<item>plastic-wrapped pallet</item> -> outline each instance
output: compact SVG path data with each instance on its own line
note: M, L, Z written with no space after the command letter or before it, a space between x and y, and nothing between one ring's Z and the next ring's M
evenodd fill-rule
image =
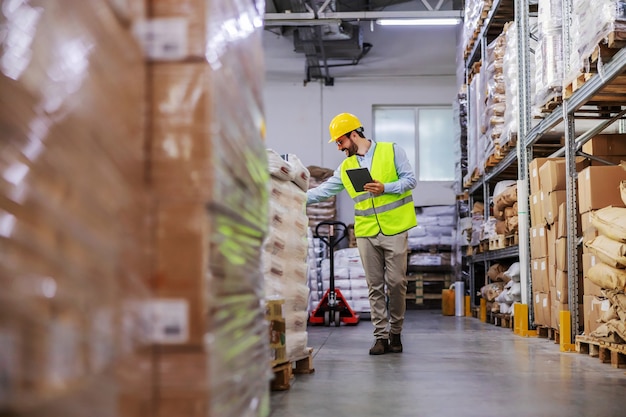
M570 36L573 44L571 48L569 57L570 69L569 73L564 75L564 85L569 85L581 72L589 72L588 68L591 55L600 43L607 43L610 35L614 35L618 39L623 38L623 34L626 30L626 2L622 0L573 0L573 10L570 31ZM598 72L602 73L602 61L599 57Z
M295 155L289 154L282 156L269 148L267 152L271 176L270 185L269 213L270 225L268 234L263 247L263 262L266 297L270 299L284 299L283 311L285 318L286 359L291 361L307 356L307 326L310 289L308 285L308 265L307 260L309 249L308 238L308 220L305 208L309 177L309 172Z
M149 341L140 304L150 296L147 285L148 264L147 191L143 182L143 115L145 87L144 66L140 49L105 1L78 2L61 0L4 2L0 14L3 41L0 74L0 123L3 133L0 142L0 306L0 415L43 415L51 417L76 417L88 415L132 416L133 405L150 405L150 371L143 371L135 359ZM115 370L124 368L129 372L117 374Z
M535 114L541 115L543 107L553 98L561 96L563 80L563 75L562 26L562 2L559 0L539 0L538 4L539 10L538 17L538 43L537 48L541 53L535 53L535 93L533 103L533 110Z

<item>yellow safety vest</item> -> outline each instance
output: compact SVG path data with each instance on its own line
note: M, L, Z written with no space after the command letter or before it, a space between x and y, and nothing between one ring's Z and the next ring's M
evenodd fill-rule
M347 169L358 168L359 163L355 155L344 160L341 166L341 177L343 184L355 205L355 237L368 237L375 236L379 233L386 235L394 235L404 232L417 225L417 222L411 189L401 194L385 194L375 197L370 192L356 192L346 172ZM398 175L395 168L393 143L378 142L375 149L370 170L373 178L383 183L398 181Z

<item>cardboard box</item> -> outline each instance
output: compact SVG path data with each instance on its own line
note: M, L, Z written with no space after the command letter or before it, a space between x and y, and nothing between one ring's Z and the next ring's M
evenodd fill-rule
M557 237L556 228L552 227L552 228L547 229L547 256L549 265L556 266L556 241Z
M571 224L571 216L567 216L567 206L566 202L559 205L558 212L558 219L564 219L564 221L560 221L554 222L557 226L557 238L563 237L567 237L568 228ZM583 227L581 224L581 216L576 207L577 217L576 216L577 230L577 236L582 236Z
M547 327L550 326L551 322L550 317L551 317L550 300L549 293L545 292L533 292L534 323L536 325Z
M543 292L547 293L549 290L549 280L547 260L545 257L540 259L536 259L531 261L531 270L532 288L534 292Z
M180 198L210 201L214 200L216 172L216 165L213 159L216 152L212 139L212 108L211 67L205 63L158 63L149 66L151 84L150 123L149 154L149 180L157 197L171 199Z
M557 268L555 264L548 264L547 268L548 270L548 282L549 288L555 288L556 286L556 274Z
M591 221L591 214L596 210L591 210L580 215L581 221L581 229L583 232L591 227L593 227Z
M530 194L534 194L540 191L540 183L539 170L547 161L554 160L558 160L561 158L534 158L529 165L529 176L530 190Z
M543 225L538 227L531 227L530 236L530 241L531 259L535 259L544 258L548 256L547 240L547 234L546 229Z
M568 280L568 273L558 269L557 268L555 276L556 279L554 296L555 300L562 304L568 304L568 287L569 289Z
M567 182L566 173L567 164L565 158L558 158L558 159L546 161L539 169L540 185L540 189L546 193L558 190L565 190ZM585 158L581 157L577 157L576 168L576 172L579 172L589 165Z
M530 210L531 218L530 220L531 226L541 226L545 225L545 219L543 211L544 207L543 201L544 199L544 192L540 191L531 195L529 199Z
M195 203L160 202L156 208L155 257L153 286L152 290L156 298L152 303L162 314L163 332L162 343L178 345L204 346L204 336L207 330L208 310L207 294L209 294L207 278L209 263L209 251L210 231L205 204Z
M156 360L157 366L155 390L155 417L179 416L194 417L209 416L209 403L212 397L209 368L209 352L183 350L179 352L156 352Z
M607 299L603 299L590 295L583 295L584 323L584 334L589 335L599 327L601 323L599 321L602 313L609 310L610 306L610 301Z
M550 327L560 331L560 311L569 311L569 304L563 304L558 302L556 303L551 303L551 312L550 317L551 323Z
M550 191L544 199L544 215L547 224L552 225L559 217L559 206L564 203L566 203L567 195L566 190Z
M579 203L579 213L585 213L591 210L597 210L608 206L625 207L620 195L619 186L621 181L626 180L626 171L620 166L590 166L581 171L578 177Z
M556 265L557 269L563 271L567 271L568 267L568 257L567 250L568 252L567 243L567 238L560 238L556 240L556 251L555 249Z
M585 153L596 156L613 155L626 155L626 134L601 134L595 136L583 145L582 150ZM622 157L622 159L626 159L626 157Z

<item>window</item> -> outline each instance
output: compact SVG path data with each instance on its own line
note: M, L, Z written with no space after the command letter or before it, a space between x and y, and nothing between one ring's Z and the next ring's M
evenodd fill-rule
M406 106L400 107L378 106L374 108L374 139L378 141L390 141L398 143L407 152L408 158L415 170L418 181L455 181L455 159L457 155L453 126L453 114L452 107L420 107Z

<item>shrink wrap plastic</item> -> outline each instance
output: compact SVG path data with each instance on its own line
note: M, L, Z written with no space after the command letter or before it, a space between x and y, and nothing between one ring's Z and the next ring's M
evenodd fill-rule
M262 3L239 0L150 0L145 7L133 0L47 1L19 1L1 9L0 78L0 123L4 129L0 147L0 283L5 290L0 293L0 414L55 417L266 416L269 412L269 382L271 375L261 253L268 227L268 169L262 135ZM164 39L186 33L185 42L174 43L176 55L155 55L159 45L146 45L146 39ZM153 18L174 21L146 25Z
M133 377L117 372L119 365L135 355L149 342L141 305L150 296L145 281L148 269L147 193L143 185L143 154L144 64L138 47L105 1L76 2L64 0L16 2L0 11L0 25L3 36L0 51L0 123L3 133L0 143L0 288L0 402L0 414L62 416L66 417L90 415L107 416L129 415L127 404L137 404L146 399L149 380L137 363L127 363Z

